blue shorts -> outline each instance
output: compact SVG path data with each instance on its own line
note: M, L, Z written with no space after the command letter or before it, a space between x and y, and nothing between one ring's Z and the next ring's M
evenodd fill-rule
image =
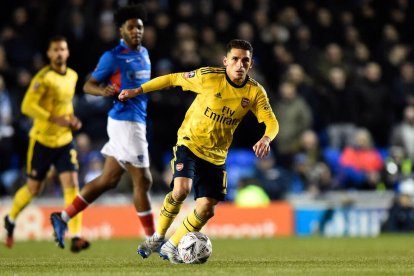
M184 146L176 146L173 150L174 157L171 161L171 164L173 172L173 180L170 186L173 189L174 182L174 178L181 177L191 178L193 181L194 197L195 199L205 197L213 198L219 201L224 201L227 191L227 174L225 169L225 165L215 165L200 158L193 154L190 149Z
M27 166L27 174L29 178L40 181L44 180L52 164L58 173L61 173L67 171L78 171L78 166L77 153L72 142L68 144L61 147L55 148L51 148L43 145L34 139L30 139L28 151Z

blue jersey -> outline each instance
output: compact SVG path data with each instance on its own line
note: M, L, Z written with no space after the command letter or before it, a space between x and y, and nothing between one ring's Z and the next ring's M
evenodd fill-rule
M117 90L136 88L140 86L144 83L150 80L151 69L151 65L147 49L141 45L138 50L131 50L122 39L120 44L111 50L106 52L102 55L96 68L91 76L98 81L113 84L117 87ZM143 94L122 103L116 98L113 106L108 115L113 119L118 120L139 122L145 124L147 113L147 104L148 100L147 95Z

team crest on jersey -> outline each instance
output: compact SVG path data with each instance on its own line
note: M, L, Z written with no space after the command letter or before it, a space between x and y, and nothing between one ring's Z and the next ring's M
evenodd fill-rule
M241 102L241 106L244 108L245 108L250 104L250 100L246 98L242 98Z
M144 155L138 155L137 158L140 163L142 163L144 160Z
M195 76L196 72L195 74L195 71L191 71L189 72L185 72L183 75L183 77L187 79L187 78L191 78Z
M177 163L176 166L176 171L180 171L184 168L184 164L182 163Z

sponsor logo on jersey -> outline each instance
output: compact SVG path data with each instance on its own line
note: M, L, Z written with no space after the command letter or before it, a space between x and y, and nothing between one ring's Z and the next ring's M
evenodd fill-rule
M241 102L241 106L244 108L245 108L250 104L250 100L246 98L242 98Z
M141 70L139 71L127 71L126 73L127 77L129 80L140 79L149 79L150 77L150 70Z
M207 106L204 112L204 115L210 119L219 123L226 125L238 125L241 120L236 118L232 118L235 113L235 111L226 106L222 107L221 114L216 112L216 110L211 108Z
M180 171L184 168L184 164L182 163L177 163L175 167L176 169L176 171Z
M216 97L221 99L222 97L220 92L219 92L215 94L215 98Z
M126 63L129 63L133 61L135 59L133 58L129 59L126 59Z
M183 75L183 76L185 79L194 77L196 75L195 71L191 71L189 72L185 72Z

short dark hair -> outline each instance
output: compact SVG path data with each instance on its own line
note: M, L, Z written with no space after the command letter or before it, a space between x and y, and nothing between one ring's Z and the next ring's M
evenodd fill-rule
M143 4L134 4L136 5L131 5L122 7L117 10L114 15L114 20L117 27L121 27L127 20L132 19L140 19L144 22L147 18L147 13L145 8Z
M50 47L52 43L56 42L63 41L67 42L67 38L65 36L61 35L56 35L52 37L51 38L49 41L49 47Z
M253 56L253 48L249 41L238 39L233 39L227 43L226 50L227 54L228 53L233 49L239 49L246 50L250 51Z

